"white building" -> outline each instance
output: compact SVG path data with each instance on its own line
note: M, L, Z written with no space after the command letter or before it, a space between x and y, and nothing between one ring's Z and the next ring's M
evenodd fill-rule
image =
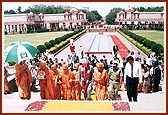
M65 28L69 29L76 28L80 26L86 26L88 22L88 21L86 18L86 14L81 11L79 13L78 10L76 8L72 8L69 12L67 12L60 14L45 14L39 13L41 14L35 14L32 12L31 12L28 14L5 14L4 17L4 31L8 32L9 33L16 33L21 31L23 32L27 32L27 31L30 27L33 31L37 31L40 27L45 27L48 29L56 31L60 28L61 29L65 29Z
M136 27L138 25L146 25L146 26L151 24L152 25L158 25L158 24L162 26L163 28L164 22L164 11L160 12L141 12L135 11L131 8L129 6L126 10L125 8L125 11L121 11L118 13L117 14L117 19L116 17L115 21L117 25L127 26L127 27L131 25L134 27Z

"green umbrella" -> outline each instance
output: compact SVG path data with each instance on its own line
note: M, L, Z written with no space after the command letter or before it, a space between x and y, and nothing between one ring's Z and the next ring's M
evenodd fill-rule
M27 42L16 42L12 43L9 47L6 48L4 52L4 56L5 62L9 62L12 61L18 63L19 63L24 60L30 59L34 59L32 58L40 51L34 47L31 43Z

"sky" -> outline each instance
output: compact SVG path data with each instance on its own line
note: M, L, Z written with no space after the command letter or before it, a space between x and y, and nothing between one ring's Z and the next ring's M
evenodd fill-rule
M64 5L65 7L65 5L81 9L83 7L89 7L89 11L96 10L97 10L99 14L103 17L105 17L110 11L110 10L114 8L114 7L127 8L130 6L131 7L146 7L144 8L151 7L162 6L166 6L166 2L3 2L2 5L3 10L9 10L13 9L11 10L17 11L17 9L20 5L21 6L21 10L23 11L29 7L29 6L32 7L34 5L42 4L49 5L56 5L54 6L60 5Z

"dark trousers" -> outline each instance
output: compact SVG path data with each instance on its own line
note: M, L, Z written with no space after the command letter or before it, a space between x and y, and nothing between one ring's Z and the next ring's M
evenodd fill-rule
M130 102L131 100L132 102L132 97L133 99L133 101L137 101L137 89L139 80L138 77L134 78L128 77L127 75L126 80L126 84L127 92L127 96Z
M159 88L160 81L159 77L155 77L154 80L153 92L158 92Z

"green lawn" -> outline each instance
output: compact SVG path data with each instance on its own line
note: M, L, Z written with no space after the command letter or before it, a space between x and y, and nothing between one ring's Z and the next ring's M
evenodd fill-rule
M70 33L73 31L62 31L60 32L51 32L39 33L23 34L6 35L4 35L3 39L5 39L1 42L4 42L4 49L9 46L12 42L21 41L27 41L31 43L35 46L37 46L41 44L45 44L43 43L50 41L48 40L54 39L60 36L64 35L68 33Z
M150 40L154 41L163 45L164 47L164 32L162 31L148 30L132 30L130 31L138 35L145 37Z

